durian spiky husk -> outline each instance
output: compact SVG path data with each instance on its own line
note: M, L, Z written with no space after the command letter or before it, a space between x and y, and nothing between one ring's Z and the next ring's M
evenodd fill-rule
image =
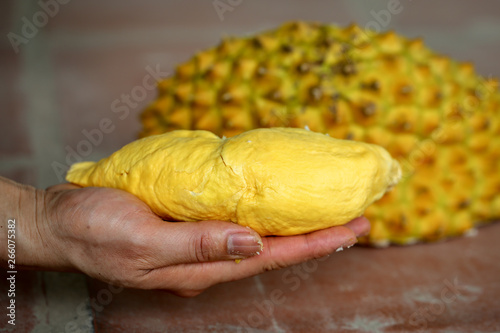
M396 188L364 213L372 222L372 232L363 242L379 246L436 240L465 233L480 223L500 218L500 97L497 80L480 78L469 63L459 63L426 48L420 39L409 40L392 32L374 34L355 25L345 28L314 23L293 22L252 37L224 39L217 47L199 53L177 68L175 75L159 83L159 96L141 115L143 126L142 137L176 129L205 129L220 135L231 136L253 128L282 126L305 127L338 138L363 141L383 145L404 167L403 180Z

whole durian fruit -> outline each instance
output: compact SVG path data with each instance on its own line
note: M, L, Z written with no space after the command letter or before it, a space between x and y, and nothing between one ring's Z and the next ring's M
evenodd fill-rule
M225 39L216 47L199 53L176 69L176 74L159 83L159 96L141 115L143 126L142 137L177 129L204 129L220 135L231 136L257 127L305 127L337 138L363 141L384 146L404 169L401 183L364 213L372 221L372 232L363 242L378 246L436 240L465 233L480 223L500 217L500 100L497 80L480 78L469 63L459 63L426 48L420 39L409 40L392 32L377 34L354 25L345 28L315 23L291 22L277 29L250 37Z

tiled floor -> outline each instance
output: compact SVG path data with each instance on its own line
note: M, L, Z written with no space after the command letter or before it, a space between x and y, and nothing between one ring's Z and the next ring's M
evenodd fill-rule
M52 162L65 164L68 151L76 148L85 135L81 131L95 129L102 118L111 118L116 130L104 136L102 142L93 146L88 159L99 159L135 138L139 130L138 113L156 94L152 90L130 107L128 116L121 120L112 110L112 103L139 86L151 67L166 73L198 50L214 45L222 36L247 34L275 26L290 19L314 20L342 24L376 22L385 29L394 29L410 37L423 36L430 47L460 60L472 60L481 74L500 77L500 4L497 0L464 1L400 0L401 13L388 16L381 14L397 0L357 1L244 0L230 2L231 9L219 15L213 6L216 1L146 0L141 1L53 0L2 0L0 7L0 63L0 175L39 187L46 187L61 181L61 175L54 171ZM180 299L165 293L127 290L115 295L111 303L99 311L91 311L87 297L95 297L105 285L85 278L74 274L23 272L19 284L25 306L19 311L19 332L53 332L74 331L72 324L84 331L108 332L251 331L248 326L254 326L256 332L310 332L314 331L383 332L409 331L425 323L435 332L465 331L494 332L500 330L499 247L500 228L498 224L480 230L479 237L454 240L444 243L383 250L356 248L319 263L293 291L293 283L285 279L286 271L270 272L259 277L217 286L194 299ZM272 315L263 310L273 290L281 290L286 300L283 304L276 304ZM52 13L47 22L33 32L26 27L45 7ZM31 35L16 53L7 36L10 31L22 35L23 30ZM460 289L455 301L444 302L442 293L456 279ZM0 332L10 332L1 322ZM5 281L3 277L0 285L4 291Z
M500 235L500 224L483 228L478 237L457 239L443 243L383 249L355 248L332 256L324 262L310 262L291 268L266 273L260 276L213 287L196 298L184 299L154 291L125 290L117 294L103 310L96 313L96 331L159 332L227 332L234 331L247 332L404 332L411 331L456 332L494 332L500 330L500 284L499 250L492 254L490 246L495 249L496 238ZM97 297L97 293L107 286L102 283L91 280L90 288L92 297Z

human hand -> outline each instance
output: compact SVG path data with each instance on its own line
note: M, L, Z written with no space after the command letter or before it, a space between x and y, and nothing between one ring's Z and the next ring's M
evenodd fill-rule
M59 270L80 271L90 276L116 285L145 289L165 289L181 296L195 296L207 288L218 283L245 278L269 270L278 269L328 255L339 248L354 245L357 236L365 234L369 231L369 222L363 217L355 219L344 226L334 227L304 235L281 237L261 237L251 229L230 222L214 221L188 222L166 222L153 213L147 205L133 195L121 190L106 188L83 188L70 184L61 184L50 188L44 192L43 205L44 214L37 217L37 229L40 236L29 245L39 258L30 265ZM227 241L231 235L243 236L242 241ZM233 260L247 258L238 264Z

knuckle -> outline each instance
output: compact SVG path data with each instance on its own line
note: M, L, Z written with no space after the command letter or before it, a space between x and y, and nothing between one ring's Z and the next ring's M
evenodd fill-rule
M265 272L266 271L279 270L283 268L290 266L285 263L277 260L273 260L273 261L266 263L263 267Z
M128 241L132 250L142 255L148 251L150 247L150 236L145 234L139 230L138 230L134 232L128 232L127 234L129 238Z
M192 241L193 257L199 262L205 262L214 260L214 253L215 243L212 237L208 234L202 234L201 237L194 237Z

